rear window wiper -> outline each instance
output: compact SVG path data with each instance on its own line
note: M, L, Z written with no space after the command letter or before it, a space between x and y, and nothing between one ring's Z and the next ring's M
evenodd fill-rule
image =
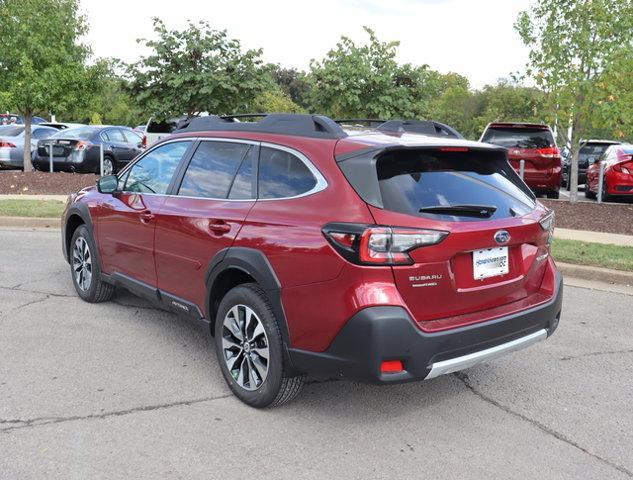
M423 213L452 215L465 216L469 216L485 218L491 217L497 209L498 207L482 205L470 205L439 205L420 208L419 212Z

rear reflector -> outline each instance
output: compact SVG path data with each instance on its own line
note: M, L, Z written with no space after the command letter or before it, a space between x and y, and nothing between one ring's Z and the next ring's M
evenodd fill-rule
M402 361L398 360L393 360L391 361L383 361L381 365L381 373L396 373L404 371L404 366Z

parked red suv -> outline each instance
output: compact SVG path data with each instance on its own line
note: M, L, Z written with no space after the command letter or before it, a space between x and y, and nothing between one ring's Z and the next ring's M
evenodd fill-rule
M70 264L76 292L89 303L108 300L118 284L172 310L204 323L214 336L218 360L228 385L241 400L254 407L276 406L296 396L307 372L379 383L394 383L425 379L460 370L546 338L556 329L561 314L562 282L549 250L554 224L553 214L541 205L508 164L505 149L470 141L405 133L399 128L350 134L324 116L273 114L252 122L216 117L195 118L181 126L173 135L151 147L117 175L100 178L97 188L89 187L72 196L63 217L63 251Z
M533 191L546 194L548 198L559 198L559 193L562 181L562 165L561 156L550 127L542 124L516 123L504 123L496 122L488 125L484 131L480 141L508 148L508 157L511 164L516 171L520 171L520 162L524 159L524 180Z
M603 180L602 197L602 201L610 201L616 196L633 196L633 145L625 144L627 145L612 145L596 160L587 168L587 185L586 196L592 198L596 198L599 190L599 174L602 163L605 167Z

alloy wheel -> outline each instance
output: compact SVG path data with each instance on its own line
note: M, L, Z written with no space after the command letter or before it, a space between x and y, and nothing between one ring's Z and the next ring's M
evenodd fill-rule
M73 247L73 272L75 281L78 287L84 292L90 289L92 278L92 259L89 247L85 239L81 236L77 238Z
M268 339L262 321L251 308L240 304L232 307L228 312L223 320L222 337L222 343L223 357L230 374L238 385L248 391L254 391L261 387L266 379L268 373L270 353Z
M108 158L104 158L103 163L103 174L104 176L111 175L113 172L113 165L112 160Z

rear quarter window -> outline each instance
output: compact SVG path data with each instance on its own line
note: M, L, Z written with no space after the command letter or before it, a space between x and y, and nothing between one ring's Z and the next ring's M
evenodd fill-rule
M513 128L506 128L492 127L487 129L480 141L508 148L535 149L541 149L555 146L555 142L552 134L549 129Z
M262 147L260 153L258 177L258 197L263 199L286 198L298 196L306 193L313 189L317 184L317 180L308 167L303 161L293 154L283 150L266 147Z

